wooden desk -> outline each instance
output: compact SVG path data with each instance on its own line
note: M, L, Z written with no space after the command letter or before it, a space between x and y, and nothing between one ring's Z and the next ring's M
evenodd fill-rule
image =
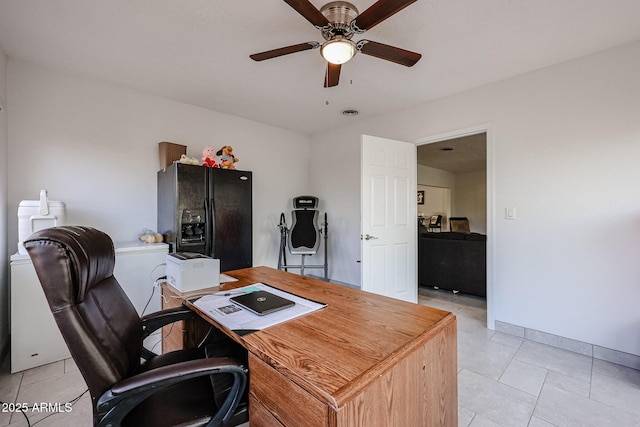
M248 335L239 336L203 316L245 347L249 353L250 391L250 427L271 426L345 426L384 427L457 426L457 364L456 319L453 313L397 300L265 267L258 267L226 272L240 281L223 286L227 289L261 282L298 295L328 304L327 308Z

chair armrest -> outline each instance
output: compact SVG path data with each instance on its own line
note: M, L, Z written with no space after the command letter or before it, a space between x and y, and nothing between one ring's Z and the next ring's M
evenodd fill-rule
M194 360L156 368L125 379L117 383L100 397L95 405L99 413L107 413L102 419L99 426L120 425L125 416L141 402L156 392L177 383L202 376L228 373L234 375L234 382L230 392L215 418L228 420L236 409L246 385L247 371L240 362L230 358L220 357Z
M147 388L154 388L171 385L175 383L200 376L233 371L245 372L244 368L240 362L231 358L225 357L219 357L215 358L206 358L177 363L170 365L159 367L127 378L113 385L110 390L114 398L127 393L138 392Z
M179 321L193 319L198 316L195 312L183 306L180 306L154 312L142 317L141 319L143 328L143 339L147 338L154 332L164 326L172 324ZM145 360L158 355L151 350L143 346L141 357Z
M162 327L179 321L200 318L198 314L192 310L184 306L179 306L151 313L141 318L143 326L143 339L147 338L155 331ZM197 346L199 348L207 344L215 334L216 328L212 325L211 325L206 335ZM157 354L150 350L143 347L141 357L146 360L157 355Z
M192 319L198 315L193 311L183 306L180 306L154 312L144 316L141 319L143 324L144 336L145 338L155 331L162 327L178 321Z

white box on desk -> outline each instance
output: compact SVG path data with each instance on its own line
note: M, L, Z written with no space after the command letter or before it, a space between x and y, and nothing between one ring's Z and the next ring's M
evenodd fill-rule
M188 292L216 286L219 286L220 264L220 260L211 258L201 254L185 252L169 253L166 259L166 268L167 282L176 289L182 292Z

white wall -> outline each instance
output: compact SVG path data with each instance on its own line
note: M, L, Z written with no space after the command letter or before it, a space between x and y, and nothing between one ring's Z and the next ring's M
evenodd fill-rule
M0 108L3 108L0 112L0 362L2 358L2 353L8 344L8 324L9 320L8 297L9 284L8 273L7 230L7 182L8 176L7 172L8 158L7 126L6 79L6 58L0 45Z
M637 307L640 296L640 195L640 119L640 41L449 97L312 136L311 158L332 158L332 162L311 163L313 191L326 199L341 230L332 234L332 246L341 248L331 259L334 279L360 284L359 265L354 262L360 257L360 187L357 161L361 134L413 141L489 123L489 164L493 165L493 231L488 237L494 252L494 319L640 356L640 322ZM506 206L517 206L517 221L504 220Z
M417 184L417 191L424 191L424 203L417 205L418 216L423 218L423 225L428 227L432 216L437 215L441 215L441 222L439 231L448 231L449 227L449 222L448 220L451 216L451 191L449 188L424 185Z
M50 199L64 201L67 207L67 223L92 225L106 231L116 242L135 240L142 228L156 229L156 173L159 167L157 142L170 141L188 146L188 155L200 158L204 146L232 145L239 160L238 169L253 171L253 195L254 265L277 266L279 235L277 227L280 212L290 209L290 197L309 192L309 137L305 135L96 81L51 71L10 59L8 65L8 97L11 103L8 137L9 142L8 243L10 253L16 252L17 236L17 208L20 200L37 198L40 188L48 189Z
M422 165L417 165L417 180L418 184L449 188L455 188L456 174L451 172L438 169Z
M446 171L422 165L418 165L418 183L431 186L444 187L450 189L451 199L451 216L465 216L469 218L471 232L486 234L487 230L487 211L486 196L487 192L486 179L486 170L482 170L456 173ZM443 231L449 231L448 217L443 223Z
M487 231L486 220L487 222L486 173L485 169L478 171L473 171L456 173L455 189L452 206L452 216L463 216L469 218L470 231L485 234Z

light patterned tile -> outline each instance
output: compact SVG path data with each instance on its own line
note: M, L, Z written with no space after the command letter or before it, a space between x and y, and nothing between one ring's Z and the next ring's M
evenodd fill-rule
M463 368L458 377L458 384L459 404L481 416L504 427L526 427L533 412L536 401L536 397L529 394L492 380Z
M10 374L10 360L7 356L0 367L0 401L7 403L15 403L16 399L23 376L23 372L19 372L14 374ZM11 421L14 414L11 412L0 411L0 426L7 426Z
M5 402L13 402L17 396L18 390L22 380L23 376L22 372L11 374L7 371L2 371L4 372L0 372L0 401Z
M64 370L65 374L68 373L72 372L79 371L79 370L75 362L72 358L69 358L64 360Z
M36 412L27 413L30 425L34 425L46 427L84 427L92 425L92 417L91 400L89 395L85 394L81 399L70 408L61 411L45 412L40 413ZM18 416L14 416L14 420L9 427L28 427L27 422L22 415Z
M50 379L59 376L63 376L65 372L65 367L64 369L65 362L61 360L24 371L23 384L29 384L36 383L40 381Z
M468 427L472 420L476 414L472 411L466 408L465 409L462 405L458 405L458 426L461 427Z
M538 400L534 413L536 417L556 425L566 427L630 427L640 425L640 415L631 414L593 400L545 384Z
M476 415L469 425L469 427L503 427L501 425L481 416L482 415Z
M34 404L59 404L60 408L66 403L79 396L87 389L86 384L80 373L77 371L62 375L55 375L48 379L42 379L38 382L24 383L21 386L17 397L18 401L28 403L33 407ZM47 410L41 411L37 409L33 409L27 414L32 424L36 421L40 420L52 413ZM91 425L91 419L88 419L86 425ZM46 422L41 424L49 425L49 421Z
M0 401L6 403L15 403L23 376L22 372L14 374L10 374L8 371L0 373ZM12 421L14 413L10 411L0 411L0 426L6 426Z
M546 369L517 360L513 360L508 366L498 382L511 386L517 389L533 395L538 396L548 372Z
M93 418L90 395L87 393L70 408L62 412L56 413L49 413L45 422L40 423L49 427L89 426L93 423Z
M518 350L524 341L524 339L508 334L506 334L501 332L497 332L491 337L491 341L512 347Z
M5 426L9 425L10 421L11 423L12 413L6 412L0 412L0 426L4 427ZM3 402L5 402L4 399Z
M578 379L549 370L544 383L566 391L588 398L590 394L590 379L585 381Z
M441 291L425 290L420 288L419 303L455 312L458 319L459 400L458 412L459 427L519 427L559 427L584 426L613 427L640 426L640 418L635 407L640 400L640 371L523 339L507 332L518 332L507 324L496 323L499 333L486 328L486 304L482 299ZM65 402L87 388L73 360L67 360L11 375L6 361L0 369L0 399L13 397ZM37 424L52 427L91 425L91 404L89 395L85 394L69 413L54 414ZM4 427L11 421L10 427L26 427L27 423L20 414L14 414L13 419L0 413L0 427ZM46 414L30 414L31 423L41 421ZM544 384L540 390L540 381L545 371Z
M528 427L560 427L548 422L534 416L533 416L530 421Z
M591 390L591 399L628 412L640 415L640 384L626 379L620 379L596 373L592 375Z
M541 344L525 341L517 352L515 358L527 363L585 381L590 381L592 365L592 358L565 350L560 349Z
M455 312L458 319L458 332L466 332L489 340L496 332L486 328L486 316L482 316L482 318L476 318L476 312L461 311Z
M459 331L458 336L458 369L467 369L494 380L498 380L516 353L517 349L497 343L481 337L463 331Z
M632 368L598 359L594 359L593 366L593 372L624 380L636 385L640 386L640 371Z

